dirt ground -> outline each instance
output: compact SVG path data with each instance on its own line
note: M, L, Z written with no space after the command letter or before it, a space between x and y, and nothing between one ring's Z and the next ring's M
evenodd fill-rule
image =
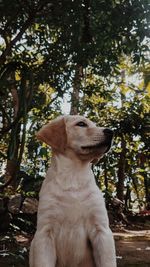
M118 267L150 267L150 230L148 231L128 231L125 233L114 233L115 238L116 250Z
M116 248L117 259L117 263L118 267L150 267L150 230L143 231L129 231L121 232L117 233L117 232L114 233ZM0 236L0 267L28 267L28 255L31 238L30 236L26 236L22 234L16 233L17 234L12 236L8 234L4 236Z
M121 240L116 242L117 256L118 267L137 267L135 266L142 267L150 267L150 241L125 241Z

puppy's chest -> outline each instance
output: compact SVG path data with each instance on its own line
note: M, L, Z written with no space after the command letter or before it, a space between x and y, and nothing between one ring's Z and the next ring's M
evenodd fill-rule
M69 191L63 192L57 191L57 194L51 191L51 196L48 198L46 198L43 193L40 203L40 207L39 220L45 225L47 224L49 229L52 233L55 241L57 258L58 263L57 266L62 267L66 266L73 267L81 266L80 264L84 261L87 256L87 251L90 251L88 240L88 230L89 218L94 205L92 199L91 194L84 192L73 192Z
M65 223L70 223L74 224L78 222L76 221L81 221L79 222L85 221L85 218L87 218L88 212L88 206L86 202L86 200L84 200L78 196L66 196L65 198L61 199L61 197L56 198L56 200L57 206L60 211L60 220L61 222L65 220ZM58 215L59 217L59 212Z
M61 216L57 218L60 223L59 223L53 228L54 232L54 236L56 241L56 247L58 262L58 266L71 266L75 267L79 266L85 257L87 248L88 246L88 236L86 222L87 224L87 210L85 207L85 202L79 199L74 198L70 198L70 201L65 201L61 202L60 206L61 212ZM62 265L59 263L63 263Z

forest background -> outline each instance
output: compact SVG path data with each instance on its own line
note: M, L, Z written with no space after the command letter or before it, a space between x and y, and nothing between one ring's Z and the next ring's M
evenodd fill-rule
M148 0L50 0L13 0L0 1L0 122L0 227L0 231L6 231L11 226L16 224L20 227L32 228L29 218L25 217L23 213L36 214L36 204L38 200L38 193L51 157L51 150L44 144L39 143L35 136L38 129L48 121L63 113L81 114L96 122L100 126L111 127L115 133L112 151L93 167L96 181L99 187L103 191L108 211L114 205L121 205L122 208L120 214L138 214L150 215L150 188L149 165L149 142L150 124L149 120L150 102L150 4ZM118 209L116 218L128 223L127 215L118 217ZM24 212L22 208L25 201L27 205ZM16 221L21 217L22 221ZM35 222L31 220L35 228ZM67 110L63 108L67 105Z

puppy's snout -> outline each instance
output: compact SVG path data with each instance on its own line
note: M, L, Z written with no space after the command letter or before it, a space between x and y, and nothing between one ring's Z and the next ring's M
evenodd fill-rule
M114 133L113 132L111 129L107 128L106 127L103 131L106 137L112 138Z

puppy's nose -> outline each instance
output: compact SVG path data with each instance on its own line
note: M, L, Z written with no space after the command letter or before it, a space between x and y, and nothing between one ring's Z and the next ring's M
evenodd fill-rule
M112 138L113 136L113 131L111 129L107 128L106 127L103 131L105 135Z

